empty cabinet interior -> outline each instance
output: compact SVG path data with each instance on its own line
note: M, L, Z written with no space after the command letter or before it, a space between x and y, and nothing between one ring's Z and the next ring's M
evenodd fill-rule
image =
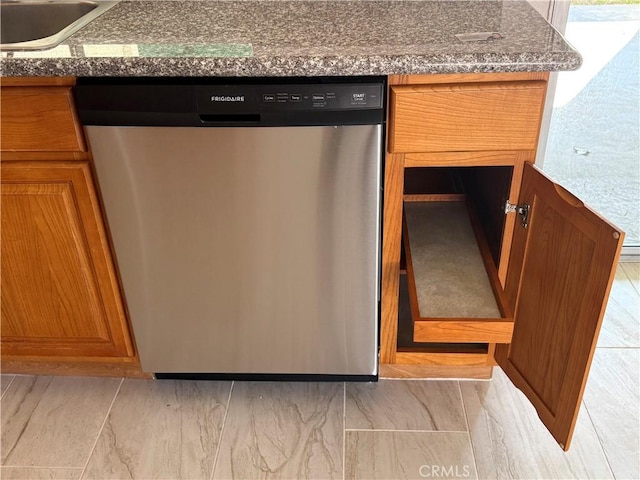
M448 168L405 168L402 271L401 275L398 347L401 351L415 351L436 352L445 350L463 353L484 353L490 343L509 343L513 330L513 317L497 274L505 222L504 205L509 193L512 171L512 167L452 167Z

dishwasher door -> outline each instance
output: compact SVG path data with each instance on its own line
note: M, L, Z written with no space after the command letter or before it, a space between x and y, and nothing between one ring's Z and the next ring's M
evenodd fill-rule
M215 128L86 126L96 171L143 370L149 372L239 374L309 374L363 376L377 376L380 263L380 188L382 125L345 126L245 127Z

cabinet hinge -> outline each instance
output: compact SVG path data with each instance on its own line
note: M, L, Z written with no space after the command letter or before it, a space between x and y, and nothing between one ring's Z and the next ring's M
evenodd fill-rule
M529 212L530 208L528 204L516 205L512 204L507 200L505 203L504 214L513 213L517 213L520 218L520 223L523 228L528 228Z

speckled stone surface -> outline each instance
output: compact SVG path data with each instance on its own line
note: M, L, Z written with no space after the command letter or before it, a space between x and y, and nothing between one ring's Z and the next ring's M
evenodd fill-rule
M581 56L524 0L325 1L321 0L223 1L149 0L143 1L123 1L54 49L38 52L19 52L4 54L0 61L3 76L266 76L375 75L421 73L509 72L574 70L580 66ZM503 39L462 42L455 34L498 32Z

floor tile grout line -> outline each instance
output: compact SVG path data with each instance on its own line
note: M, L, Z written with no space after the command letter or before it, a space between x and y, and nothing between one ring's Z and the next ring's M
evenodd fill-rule
M20 435L17 438L2 461L2 463L6 462L19 443L22 435L29 427L29 425L33 420L33 414L37 409L42 401L43 396L46 395L49 388L56 377L52 375L33 375L32 378L34 383L29 388L27 395L31 392L40 379L45 379L44 390L35 401L35 406L32 407L31 412L22 426ZM24 397L20 402L18 409L22 408Z
M56 470L83 470L83 467L71 467L49 466L43 466L21 465L0 465L0 469L17 468L27 469Z
M599 445L608 467L609 471L611 474L611 478L615 479L616 477L604 447L602 440L597 427L593 420L586 403L583 399L582 404L585 410L598 440Z
M13 375L9 383L0 397L0 401L3 398L13 383L16 377L16 375Z
M343 425L342 438L343 436L342 447L342 479L345 480L346 478L346 432L347 434L346 425L346 382L343 382L343 416L342 414Z
M468 419L466 413L466 409L465 407L463 395L460 382L458 380L457 384L460 396L461 406L462 406L463 414L465 421L465 431L469 432L470 430Z
M636 350L640 349L640 346L596 346L596 349L611 350Z
M90 451L84 466L80 474L79 479L82 479L87 468L91 458L94 452L105 425L109 417L111 411L118 396L125 379L126 378L122 377L120 382L111 402L105 416L92 447Z
M473 461L476 474L476 478L480 478L478 466L472 439L471 438L470 425L467 410L464 399L464 395L463 395L460 382L458 382L464 416L467 429L466 433Z
M418 429L414 430L404 429L382 429L352 428L348 428L344 430L347 432L381 432L414 433L440 433L444 434L457 433L463 433L461 434L469 433L465 430L424 430Z
M210 480L213 480L214 475L217 464L219 457L220 452L227 419L230 408L230 403L232 395L233 390L235 385L235 381L232 381L227 401L227 403L221 429L217 447L216 448L216 453L214 457L214 461L212 467L211 473L209 477Z

